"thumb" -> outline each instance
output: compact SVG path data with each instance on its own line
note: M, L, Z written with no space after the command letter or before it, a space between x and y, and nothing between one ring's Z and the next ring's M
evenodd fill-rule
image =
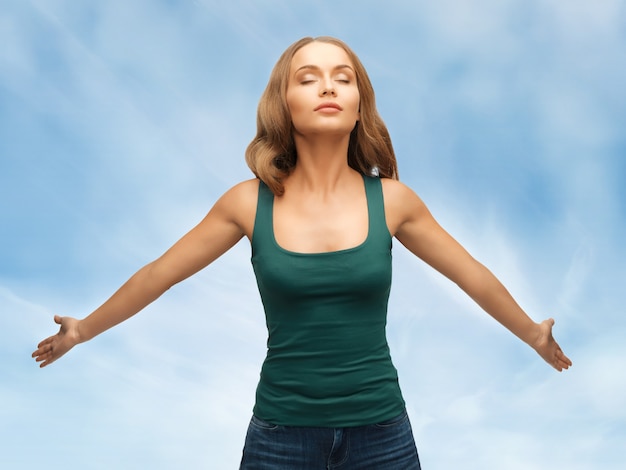
M59 324L60 326L62 323L62 318L58 315L54 315L54 319L55 323Z
M554 326L555 322L556 321L552 318L547 318L549 319L545 320L545 323L550 326L551 329Z

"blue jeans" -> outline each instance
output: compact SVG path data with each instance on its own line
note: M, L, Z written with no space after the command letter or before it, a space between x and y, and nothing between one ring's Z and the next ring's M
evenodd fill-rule
M249 425L244 447L240 470L420 470L419 460L408 416L406 411L395 418L385 422L364 426L341 428L294 427L269 424L253 416Z

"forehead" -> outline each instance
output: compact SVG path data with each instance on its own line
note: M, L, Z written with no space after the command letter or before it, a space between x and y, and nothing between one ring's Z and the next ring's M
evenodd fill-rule
M291 62L291 71L294 72L301 67L309 65L321 68L332 68L338 65L348 65L354 67L347 52L342 48L333 44L320 42L311 42L298 50L294 55Z

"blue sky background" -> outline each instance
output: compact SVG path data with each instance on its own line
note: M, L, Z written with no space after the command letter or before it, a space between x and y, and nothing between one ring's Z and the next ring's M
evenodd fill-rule
M377 92L378 107L392 134L402 179L422 197L438 219L471 253L494 271L533 318L556 317L555 335L575 366L561 375L474 305L455 286L395 244L388 334L424 469L590 470L624 469L626 433L626 337L624 280L626 276L626 6L623 1L535 0L335 2L243 1L136 1L0 0L0 467L10 469L237 468L265 346L264 319L245 240L205 270L174 289L127 323L77 348L53 366L40 371L29 357L38 341L54 332L53 313L85 317L141 266L155 258L202 218L217 198L232 185L251 176L242 155L255 130L256 105L274 63L289 44L303 36L335 35L350 44L366 65Z

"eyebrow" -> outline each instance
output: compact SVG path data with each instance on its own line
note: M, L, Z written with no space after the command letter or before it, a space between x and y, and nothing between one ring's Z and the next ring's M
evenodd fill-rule
M302 70L307 70L307 69L319 71L321 67L314 65L306 65L299 67L294 73L296 74ZM354 74L354 70L350 65L346 64L341 64L334 67L333 66L333 71L344 69L348 69L352 71Z

